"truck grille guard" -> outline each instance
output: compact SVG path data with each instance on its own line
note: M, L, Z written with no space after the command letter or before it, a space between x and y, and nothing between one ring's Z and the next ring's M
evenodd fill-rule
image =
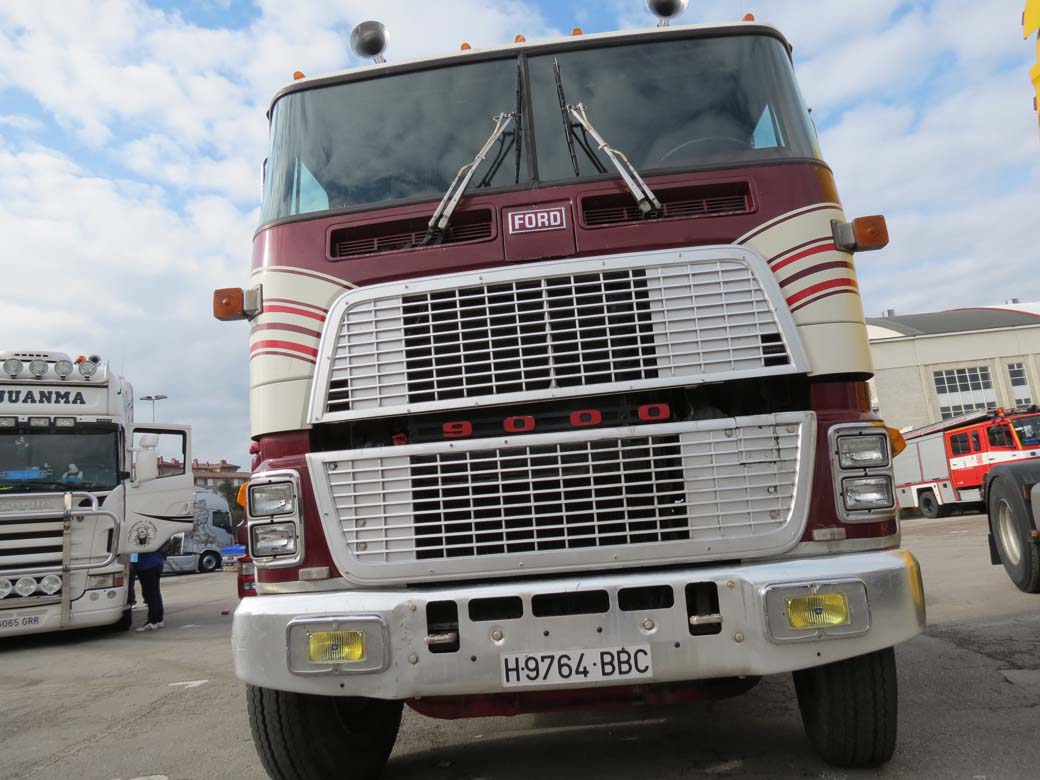
M66 573L106 567L117 559L121 520L115 513L101 508L95 495L85 492L68 492L46 496L23 494L0 498L0 543L8 537L17 536L23 543L26 551L12 554L15 558L34 557L41 560L36 564L16 563L10 567L4 564L4 558L0 558L0 576L6 577L55 573ZM74 560L72 548L72 521L77 517L90 518L109 518L112 523L112 541L107 555L102 559ZM56 562L57 552L32 552L32 548L54 548L55 544L38 544L41 540L57 539L59 531L61 535L60 563ZM10 508L20 503L53 501L54 509L29 510ZM87 507L75 506L79 501L90 501ZM33 533L41 533L40 537L24 537Z

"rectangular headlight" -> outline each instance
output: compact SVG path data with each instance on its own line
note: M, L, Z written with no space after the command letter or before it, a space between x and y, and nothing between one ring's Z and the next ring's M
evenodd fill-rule
M50 418L46 417L30 417L29 422L30 426L35 427L48 427L50 424Z
M308 662L314 664L357 663L367 661L366 650L365 633L361 631L335 630L333 631L318 631L308 634L307 650Z
M76 421L76 417L56 417L55 420L55 427L75 427Z
M251 546L250 553L251 557L294 556L297 551L297 538L296 527L293 522L256 525L251 527Z
M296 506L294 488L292 482L271 482L251 485L249 489L249 511L252 516L257 517L288 514L295 512Z
M887 435L865 434L857 435L841 436L837 438L837 445L839 465L842 469L873 468L888 465L888 442Z
M860 477L846 478L842 480L842 490L845 508L849 510L867 510L891 508L894 504L893 493L891 479L887 476L872 476L870 477Z
M0 428L17 427L17 417L0 417Z
M86 585L86 589L112 588L116 586L116 574L112 574L88 575Z

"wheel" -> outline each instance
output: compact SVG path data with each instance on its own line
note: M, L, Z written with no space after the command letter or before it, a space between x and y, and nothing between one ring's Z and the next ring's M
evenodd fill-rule
M926 489L919 494L919 507L922 515L927 518L932 519L940 517L943 507L940 506L934 493L931 489Z
M800 711L807 736L821 757L831 765L843 767L869 767L882 765L891 758L895 750L898 706L895 656L892 647L877 652L793 673Z
M247 686L247 705L252 734L262 765L272 780L317 780L336 777L340 780L367 780L378 777L387 761L399 730L402 711L402 702L318 696Z
M198 567L200 572L212 572L217 570L221 565L221 558L220 554L213 551L205 551L200 557Z
M1007 479L996 479L989 488L989 515L992 532L995 538L997 553L1008 575L1017 588L1028 593L1040 593L1040 548L1031 536L1031 518L1023 498Z

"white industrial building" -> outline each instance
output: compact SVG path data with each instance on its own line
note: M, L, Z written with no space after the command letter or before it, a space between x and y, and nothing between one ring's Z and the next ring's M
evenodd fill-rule
M1013 303L998 307L969 308L921 314L899 315L889 312L886 316L866 319L875 373L872 388L873 403L888 424L903 430L914 428L980 408L1010 408L1033 405L1040 397L1040 303Z

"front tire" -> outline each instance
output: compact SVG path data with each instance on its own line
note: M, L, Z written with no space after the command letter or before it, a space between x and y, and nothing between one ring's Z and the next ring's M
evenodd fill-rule
M402 702L307 695L252 686L247 686L248 713L253 739L262 764L272 780L318 780L335 777L341 780L370 780L379 776L388 759L398 733L402 712Z
M217 570L221 565L221 557L218 553L211 551L205 551L200 557L198 567L200 572L209 573Z
M1026 503L1007 479L996 479L990 486L988 493L990 523L998 555L1009 577L1017 588L1027 593L1040 593L1040 548L1031 536L1031 519Z
M919 494L919 508L922 515L927 518L932 519L946 516L949 512L949 508L945 506L940 505L934 493L931 489L926 489Z
M898 702L895 655L892 647L869 654L793 673L794 680L805 731L811 743L826 762L838 767L874 767L886 763L893 755L896 742Z

